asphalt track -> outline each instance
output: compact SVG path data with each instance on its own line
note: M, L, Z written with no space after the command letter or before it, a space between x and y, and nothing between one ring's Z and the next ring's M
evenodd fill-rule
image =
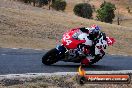
M78 63L74 63L62 62L63 61L58 62L55 64L50 66L46 66L41 63L41 59L44 54L45 54L46 50L42 50L24 49L14 49L4 48L0 48L0 75L12 74L16 74L33 73L47 73L64 72L76 72L79 66L79 64ZM132 72L132 58L131 56L127 56L111 55L106 55L102 60L95 64L89 67L85 68L88 71L112 71L131 70Z

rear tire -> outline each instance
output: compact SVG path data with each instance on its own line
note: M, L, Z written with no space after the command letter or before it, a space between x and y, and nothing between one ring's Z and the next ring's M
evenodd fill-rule
M58 60L58 51L55 47L54 49L52 49L45 54L42 58L42 63L46 65L50 65L56 63Z

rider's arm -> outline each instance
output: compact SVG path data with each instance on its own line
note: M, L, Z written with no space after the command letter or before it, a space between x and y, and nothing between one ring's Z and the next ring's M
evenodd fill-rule
M102 35L104 40L107 40L106 35L104 32L101 32L101 36Z
M107 41L106 34L103 32L101 32L98 38L94 38L93 41L93 45L96 45L99 41L99 40L103 35L103 40Z

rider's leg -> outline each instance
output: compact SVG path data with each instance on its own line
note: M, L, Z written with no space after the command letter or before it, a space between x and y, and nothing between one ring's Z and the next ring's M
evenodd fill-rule
M81 65L85 66L89 66L89 62L90 62L89 58L85 57L84 56L81 60Z
M81 59L81 65L88 66L90 61L89 58L85 57L87 56L85 55L90 53L89 46L83 45L79 45L78 48L78 53Z
M89 66L89 62L91 62L86 58L85 58L81 60L81 65L88 66Z
M102 59L102 58L105 54L105 52L101 49L97 49L99 48L95 47L95 58Z
M80 55L84 55L84 56L90 53L90 47L82 44L80 45L79 45L77 49L79 54Z

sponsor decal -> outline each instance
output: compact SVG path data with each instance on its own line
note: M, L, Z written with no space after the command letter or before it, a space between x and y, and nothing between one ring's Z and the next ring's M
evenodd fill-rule
M81 65L78 70L79 74L78 72L77 80L79 84L92 83L92 84L107 83L114 83L112 84L118 83L116 84L123 83L130 83L131 77L130 79L130 75L126 74L87 74L86 72L82 67Z

